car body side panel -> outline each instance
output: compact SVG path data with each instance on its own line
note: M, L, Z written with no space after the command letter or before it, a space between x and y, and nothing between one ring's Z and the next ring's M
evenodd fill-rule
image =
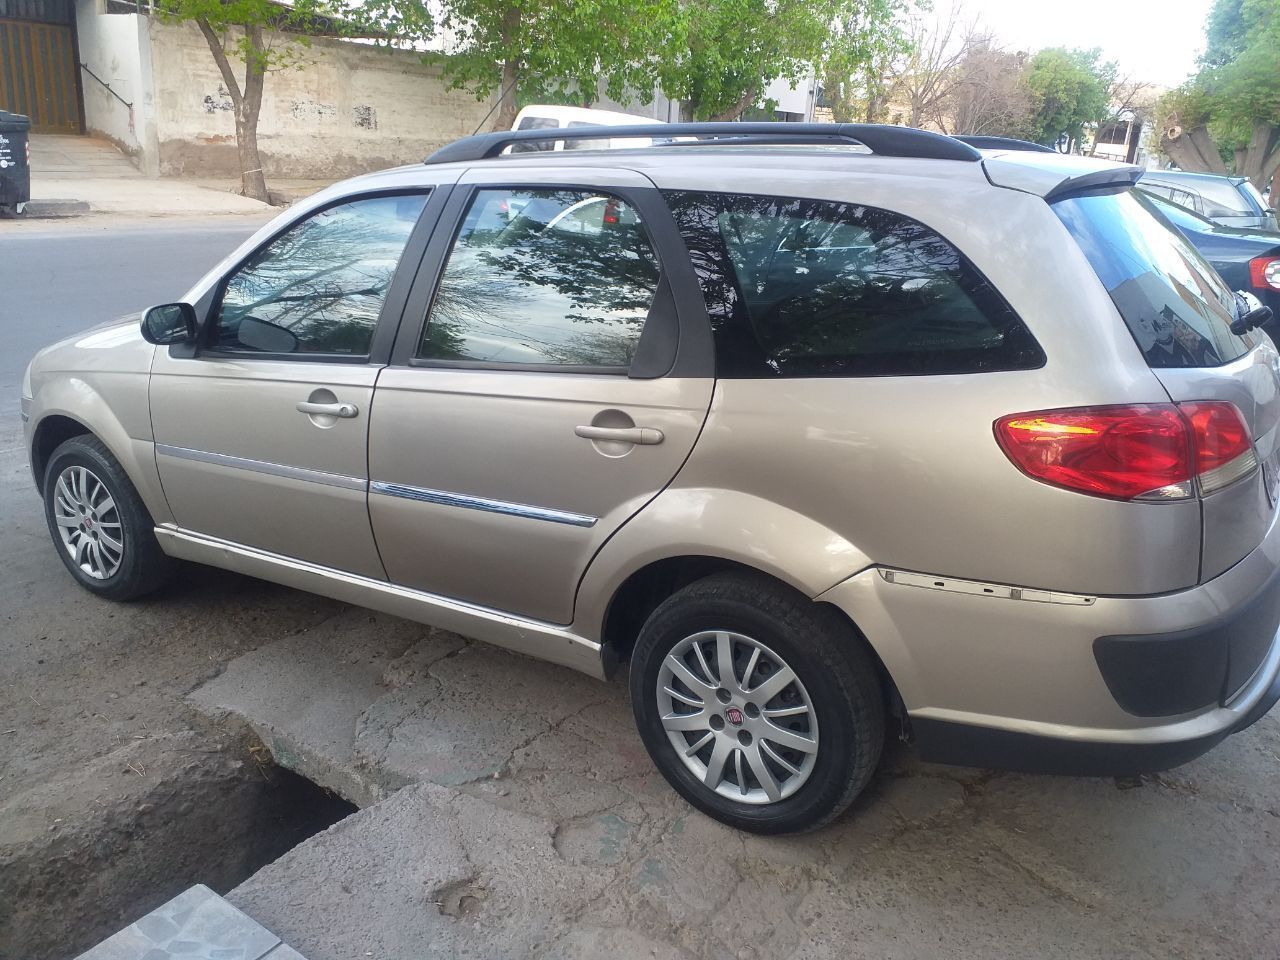
M155 348L140 337L138 316L131 316L117 323L101 326L42 350L32 363L32 390L35 397L25 434L29 450L40 423L51 416L65 416L80 423L103 442L124 468L156 523L169 522L172 518L160 483L153 452L152 429L148 403L149 370Z

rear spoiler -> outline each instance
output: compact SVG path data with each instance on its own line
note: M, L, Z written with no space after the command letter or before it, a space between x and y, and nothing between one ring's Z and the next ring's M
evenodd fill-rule
M1133 186L1145 171L1139 166L1069 155L1024 151L1011 151L983 157L982 165L988 179L993 185L1038 195L1051 203L1069 196L1085 192L1126 189Z

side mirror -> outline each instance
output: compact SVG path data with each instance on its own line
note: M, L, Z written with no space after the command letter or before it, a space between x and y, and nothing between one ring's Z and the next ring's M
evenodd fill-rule
M153 344L167 345L194 342L196 335L196 317L194 309L189 303L172 303L152 307L144 312L141 322L141 332L144 339Z

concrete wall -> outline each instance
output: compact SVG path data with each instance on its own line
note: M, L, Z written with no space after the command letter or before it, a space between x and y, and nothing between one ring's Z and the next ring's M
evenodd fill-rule
M442 144L473 132L491 106L477 101L470 93L447 90L436 69L424 65L417 54L337 41L314 40L310 47L297 48L302 66L268 74L259 127L259 145L267 177L338 178L420 160ZM168 24L152 18L149 23L160 172L193 176L235 176L239 173L231 101L204 37L193 24ZM233 60L240 76L244 67Z
M134 158L146 172L158 173L158 165L146 19L135 14L103 14L100 0L77 0L76 9L78 42L81 61L102 81L110 86L109 90L83 70L81 76L87 131L105 136Z

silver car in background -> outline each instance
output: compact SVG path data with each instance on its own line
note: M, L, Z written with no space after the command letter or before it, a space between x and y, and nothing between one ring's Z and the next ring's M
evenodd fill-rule
M1280 360L1253 310L1132 190L1139 169L1043 153L979 149L946 137L893 126L742 123L627 127L628 135L700 139L633 150L502 152L556 136L535 130L468 137L420 163L338 184L281 214L176 302L55 344L33 359L22 390L27 439L54 546L73 577L95 594L123 601L160 587L177 559L218 566L427 622L606 678L628 669L636 722L657 768L691 804L731 825L768 834L813 828L838 816L871 779L888 731L913 741L927 760L1048 772L1115 774L1161 769L1186 761L1260 718L1280 697ZM578 140L617 138L617 128L576 129Z

